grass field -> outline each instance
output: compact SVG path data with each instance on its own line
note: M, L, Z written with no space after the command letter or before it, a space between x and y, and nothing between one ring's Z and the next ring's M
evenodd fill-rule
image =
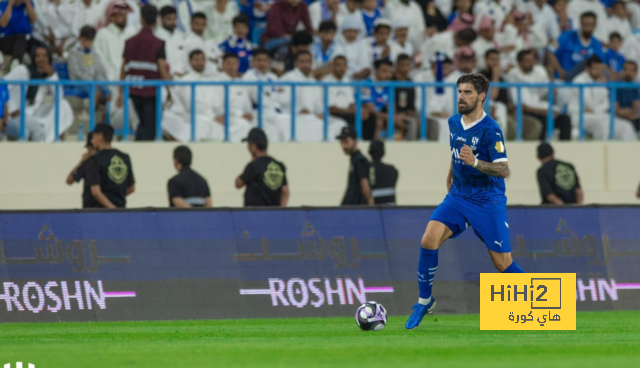
M393 316L382 332L360 332L352 318L330 318L140 322L26 324L0 324L0 364L19 361L34 363L36 368L67 367L243 367L253 366L306 367L334 366L401 367L542 367L585 368L640 367L640 311L630 312L600 312L578 313L576 331L479 331L479 315L431 315L414 331L404 330L405 317Z

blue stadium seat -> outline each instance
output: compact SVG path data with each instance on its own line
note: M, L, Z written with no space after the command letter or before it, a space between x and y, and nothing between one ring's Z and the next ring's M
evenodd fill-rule
M60 80L69 80L68 67L68 62L54 62L52 66L55 72L57 73ZM84 99L89 97L86 92L80 91L77 87L73 86L65 86L63 89L65 97L75 97Z

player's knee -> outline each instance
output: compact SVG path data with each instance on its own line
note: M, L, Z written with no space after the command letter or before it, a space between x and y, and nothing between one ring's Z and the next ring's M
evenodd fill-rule
M440 244L440 239L428 233L425 233L422 238L421 240L421 244L422 248L433 250L435 250L439 248Z

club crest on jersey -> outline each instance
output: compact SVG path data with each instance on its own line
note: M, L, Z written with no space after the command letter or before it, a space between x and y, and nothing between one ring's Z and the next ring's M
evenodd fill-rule
M505 149L504 144L503 145L502 141L497 141L494 147L495 150L499 153L504 153Z
M472 144L470 148L473 150L476 150L476 147L479 141L479 138L474 136L472 139Z

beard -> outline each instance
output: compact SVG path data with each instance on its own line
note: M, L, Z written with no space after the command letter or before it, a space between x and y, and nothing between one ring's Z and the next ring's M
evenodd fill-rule
M470 113L474 111L477 107L478 103L478 99L476 99L475 103L471 104L467 104L462 101L458 101L458 112L463 115L469 114Z
M582 31L581 33L583 38L586 39L591 39L593 34L593 32L588 32Z

